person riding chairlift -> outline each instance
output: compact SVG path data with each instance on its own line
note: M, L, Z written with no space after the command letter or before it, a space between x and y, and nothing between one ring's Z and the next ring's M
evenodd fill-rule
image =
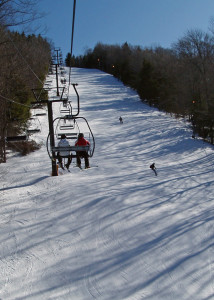
M85 162L85 169L90 168L89 163L89 158L88 158L89 156L87 151L78 151L76 152L77 158L77 166L81 168L81 158L84 158ZM78 139L75 144L75 146L90 146L90 142L85 139L83 133L79 133L78 138Z
M59 151L57 154L57 158L59 162L59 165L63 170L64 168L62 164L62 157L66 157L68 158L67 163L66 165L65 163L65 165L68 170L71 163L72 159L70 155L70 152L68 151ZM68 147L70 146L69 142L66 140L66 136L67 135L63 134L61 135L61 139L58 144L58 147Z

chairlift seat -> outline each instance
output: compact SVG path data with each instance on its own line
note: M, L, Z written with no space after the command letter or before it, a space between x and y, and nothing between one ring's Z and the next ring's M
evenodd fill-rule
M27 129L27 132L30 133L36 133L42 131L39 129Z
M70 113L70 110L68 109L62 109L61 108L60 113Z
M72 125L61 125L60 128L60 130L65 130L74 129L74 126Z
M36 113L35 116L42 116L46 115L46 113Z
M66 134L66 139L77 139L77 135L79 134L76 133L66 133ZM64 134L65 134L65 133L58 133L57 138L60 139L61 139L61 135Z
M6 142L13 142L26 141L27 140L27 136L25 135L23 136L10 136L6 137Z
M32 108L35 109L39 109L43 108L43 104L41 103L32 103Z
M61 146L52 147L52 151L56 152L65 151L88 151L90 147L91 146L86 145L88 146L75 146L59 147Z
M55 152L61 152L66 151L73 152L84 151L88 152L90 147L91 146L74 146L62 147L56 146L58 147L52 147L52 151ZM76 158L77 156L77 155L72 153L69 155L59 155L63 158L67 158L69 157L73 158Z

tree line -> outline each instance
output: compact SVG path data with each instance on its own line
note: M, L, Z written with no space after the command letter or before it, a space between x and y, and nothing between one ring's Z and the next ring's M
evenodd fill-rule
M193 130L193 138L197 134L213 145L214 126L214 35L200 30L189 30L183 37L173 44L169 50L161 47L143 48L139 46L131 46L127 42L122 45L109 45L98 43L93 50L89 49L83 56L73 57L68 53L65 61L67 66L71 66L89 68L98 68L113 75L125 84L136 90L142 100L148 103L148 104L168 113L187 118L191 122Z
M0 162L4 161L5 141L6 136L8 136L20 134L27 121L30 116L30 103L34 100L32 89L43 88L43 83L47 74L51 60L51 47L50 43L39 35L20 33L12 30L13 26L30 23L37 15L34 9L37 1L27 0L19 0L15 1L9 0L3 0L0 4Z

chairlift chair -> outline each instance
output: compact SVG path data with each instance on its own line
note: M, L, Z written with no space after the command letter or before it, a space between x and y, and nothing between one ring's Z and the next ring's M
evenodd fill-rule
M76 88L77 84L72 84L77 97L77 100L75 109L75 113L73 113L73 107L68 99L63 99L62 96L58 99L53 99L52 101L48 101L49 131L46 144L48 154L52 162L52 176L58 176L56 160L58 152L63 151L68 151L69 155L64 157L64 158L68 157L72 158L77 157L77 152L83 151L87 152L89 157L93 156L95 148L95 140L91 129L87 121L84 117L79 117L80 108L80 104L79 95ZM71 142L69 147L58 147L58 141L61 137L62 133L66 135L68 140L77 140L79 133L83 133L86 139L90 141L90 146L75 146L75 141ZM54 119L53 118L52 102L61 102L60 106L60 110L61 116ZM68 114L65 111L61 112L63 109L68 110Z
M57 123L56 124L54 128L54 146L50 147L50 134L48 135L47 140L47 149L49 156L51 159L55 159L57 156L57 152L64 151L69 151L70 153L69 156L63 156L61 157L65 159L69 157L73 158L77 158L76 152L79 151L87 151L89 157L92 157L94 153L95 147L95 140L91 129L87 121L84 117L74 117L70 115L69 115L62 117L58 117L54 119L53 123ZM80 132L84 134L85 138L90 142L90 146L75 146L75 143L77 139ZM57 146L62 134L66 134L66 139L69 140L70 146L68 147L59 147ZM66 131L61 129L63 125L59 125L65 121L73 121L74 126Z
M41 132L41 124L38 117L35 114L33 117L29 118L29 120L27 124L27 130L26 130L28 134L31 134Z
M72 109L70 101L64 101L60 104L60 108L59 108L61 116L62 115L72 115Z

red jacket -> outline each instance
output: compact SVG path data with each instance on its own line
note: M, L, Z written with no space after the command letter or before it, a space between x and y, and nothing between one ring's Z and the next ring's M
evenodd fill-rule
M89 141L87 141L84 137L80 137L79 139L78 137L77 143L76 141L75 146L85 146L90 145Z

